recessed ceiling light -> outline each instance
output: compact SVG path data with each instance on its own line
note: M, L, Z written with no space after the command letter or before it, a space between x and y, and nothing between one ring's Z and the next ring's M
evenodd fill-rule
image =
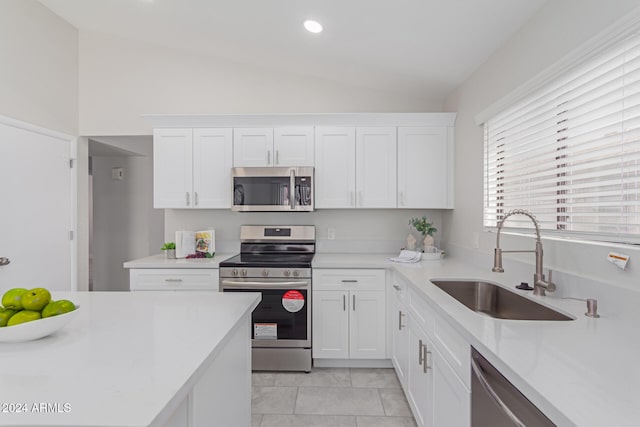
M323 29L322 25L316 21L310 20L305 20L304 25L305 29L312 33L320 33Z

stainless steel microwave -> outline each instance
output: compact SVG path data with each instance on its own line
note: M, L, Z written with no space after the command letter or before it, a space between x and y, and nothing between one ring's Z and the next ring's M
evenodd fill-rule
M239 211L269 212L273 211L282 212L305 212L314 210L314 167L245 167L243 168L232 168L232 210Z

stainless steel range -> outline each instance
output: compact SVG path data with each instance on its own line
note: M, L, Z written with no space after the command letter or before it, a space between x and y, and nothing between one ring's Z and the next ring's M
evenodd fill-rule
M241 226L241 253L220 263L220 290L224 292L261 292L262 300L252 314L252 370L300 371L311 372L311 264L315 251L315 226Z

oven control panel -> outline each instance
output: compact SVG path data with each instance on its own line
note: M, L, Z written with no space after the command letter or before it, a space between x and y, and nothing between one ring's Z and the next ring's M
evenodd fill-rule
M288 268L266 267L220 267L220 277L231 278L311 278L311 268Z

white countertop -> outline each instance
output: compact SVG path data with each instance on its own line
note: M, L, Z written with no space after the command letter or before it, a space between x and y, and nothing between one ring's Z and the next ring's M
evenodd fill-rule
M213 258L189 259L165 259L165 254L158 254L130 261L125 262L123 266L127 269L153 269L158 268L187 269L215 269L219 268L219 263L228 259L237 254L238 253L216 253Z
M585 317L586 303L581 301L563 300L551 296L537 297L526 291L516 291L532 299L575 317L574 321L524 321L495 319L475 313L429 282L434 278L481 279L504 285L512 289L515 283L504 283L504 275L490 272L490 266L483 270L454 259L439 261L422 261L416 264L390 263L384 255L340 254L316 254L313 266L319 268L376 268L391 268L403 275L432 302L437 311L537 406L559 426L636 426L640 417L640 393L637 388L640 383L640 340L638 336L640 325L638 318L608 315L605 307L600 308L600 319Z
M171 407L183 400L196 382L202 366L215 358L238 321L252 311L259 301L259 294L196 292L150 292L140 293L118 292L68 293L56 292L55 299L68 298L81 306L77 317L56 334L34 341L10 344L0 343L0 404L26 403L31 410L33 403L59 404L60 412L39 413L35 412L20 413L0 412L0 426L113 426L132 427L161 425L169 416L167 405ZM63 411L65 403L69 411Z

